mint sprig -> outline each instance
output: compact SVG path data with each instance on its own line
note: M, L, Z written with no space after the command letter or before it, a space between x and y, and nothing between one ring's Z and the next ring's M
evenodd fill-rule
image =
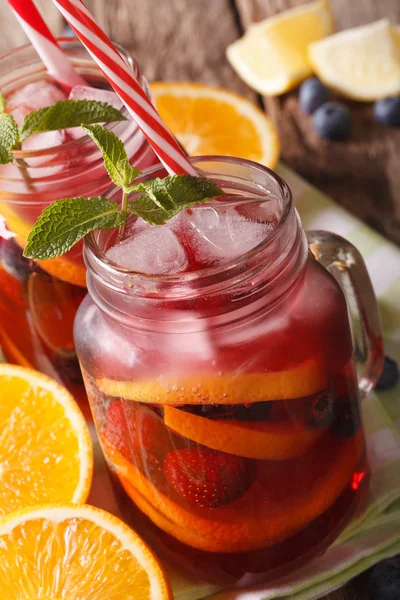
M202 203L222 194L222 190L212 181L198 177L182 175L170 176L163 179L158 178L140 183L131 187L131 191L144 193L136 199L128 202L128 212L138 215L143 219L152 224L159 225L164 224L178 213L194 204Z
M6 100L3 94L0 91L0 164L6 164L13 161L12 149L19 143L19 133L17 124L13 116L5 113L6 107Z
M122 212L118 210L118 203L103 197L78 197L76 198L68 198L57 201L48 206L39 217L28 237L28 242L23 255L40 260L45 260L57 257L69 250L92 229L110 229L121 226L125 222L125 217Z
M105 166L111 180L126 193L130 192L129 186L141 172L130 165L129 159L122 141L112 132L99 125L92 125L84 123L83 128L97 145L101 151L103 156Z
M114 133L99 125L83 126L102 152L106 168L113 182L122 189L122 201L121 205L114 201L103 197L93 197L86 199L82 197L59 200L48 206L40 216L29 235L24 253L25 257L41 260L57 257L68 251L89 232L95 229L103 229L120 228L118 241L121 237L129 214L135 214L151 224L162 225L185 208L224 194L222 190L213 182L204 178L182 175L169 176L163 179L157 178L135 184L134 180L142 173L130 165L128 156L122 142ZM128 194L137 194L136 198L128 200Z
M127 120L125 116L117 109L113 106L107 103L94 100L79 100L62 100L57 102L51 106L34 111L25 116L20 132L20 139L22 143L29 136L34 134L57 130L78 127L83 123L88 124L121 121Z
M0 112L0 164L6 164L13 161L12 149L19 143L19 133L17 124L13 116L4 112Z
M52 105L32 112L25 116L21 128L19 129L14 117L6 112L7 105L5 96L0 91L0 164L6 164L14 161L13 151L21 149L22 142L32 135L45 132L77 127L84 123L89 124L114 122L128 120L121 112L113 106L107 103L94 100L65 100L59 101Z
M1 91L0 92L0 113L1 113L5 112L6 108L6 101L5 97Z

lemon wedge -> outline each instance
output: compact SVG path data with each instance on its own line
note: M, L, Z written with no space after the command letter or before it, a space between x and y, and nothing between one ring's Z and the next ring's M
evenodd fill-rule
M308 56L308 45L329 35L334 32L334 22L331 10L327 0L317 0L315 1L283 12L250 27L246 34L227 48L227 57L232 66L246 83L261 94L270 95L278 95L284 93L312 74Z
M310 61L316 73L323 82L347 97L361 101L371 101L393 95L397 95L400 91L400 30L384 19L368 25L350 29L337 33L323 40L311 44L309 48Z

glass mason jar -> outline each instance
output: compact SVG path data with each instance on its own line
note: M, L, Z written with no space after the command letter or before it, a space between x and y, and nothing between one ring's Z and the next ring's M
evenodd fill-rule
M287 184L267 168L241 159L222 157L199 157L192 162L230 194L208 205L218 207L236 197L236 209L249 218L276 223L257 247L224 264L178 274L152 276L118 267L104 254L115 239L115 232L92 232L85 241L84 256L88 271L88 295L79 308L75 324L75 343L97 429L123 515L163 556L206 580L227 585L239 585L281 575L324 550L337 537L366 496L369 476L351 331L353 324L362 393L374 386L382 364L382 344L376 301L363 261L354 247L338 236L322 232L310 234L312 252L333 272L333 277L311 253ZM166 174L158 165L144 172L143 180ZM348 296L348 305L336 277Z
M15 162L10 165L0 165L0 214L5 218L8 228L17 235L11 240L0 239L0 344L9 361L37 368L62 381L79 398L85 392L73 344L73 322L77 308L86 294L85 284L86 274L79 244L65 256L48 261L32 262L23 258L21 252L33 223L48 204L60 198L78 196L95 196L105 194L111 187L100 152L87 135L60 145L45 149L15 152ZM29 83L50 79L45 68L31 45L26 45L0 57L0 88L6 96ZM141 170L155 163L155 156L135 123L130 121L113 123L108 126L123 140L132 163ZM78 70L93 87L109 88L104 76L78 40L61 40L61 45ZM140 77L136 63L126 51L120 48L121 53L134 72ZM141 85L148 86L143 79Z

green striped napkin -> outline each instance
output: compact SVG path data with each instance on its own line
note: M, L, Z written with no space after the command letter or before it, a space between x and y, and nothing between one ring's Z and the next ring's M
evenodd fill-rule
M350 579L384 558L400 553L400 385L393 390L372 395L363 402L363 412L372 471L372 477L369 498L365 510L346 529L335 543L323 556L316 559L307 566L277 582L239 590L219 590L212 586L184 578L176 572L170 572L176 600L195 600L206 597L213 600L268 600L277 598L289 600L309 600L319 598L341 586ZM292 189L305 230L325 229L343 236L353 243L361 252L368 268L380 306L386 353L400 362L400 250L380 235L372 230L284 166L280 164L279 171Z

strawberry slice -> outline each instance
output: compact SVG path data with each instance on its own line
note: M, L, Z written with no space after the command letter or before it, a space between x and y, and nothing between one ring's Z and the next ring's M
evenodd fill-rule
M213 508L230 503L242 496L252 483L254 476L251 462L241 457L220 452L204 447L190 447L169 452L165 458L163 466L166 477L173 488L184 498L200 507Z
M106 415L106 425L104 434L108 442L123 455L125 459L132 460L133 441L135 432L135 405L131 402L125 402L122 400L115 400L108 407Z
M161 466L167 453L183 446L186 442L169 430L165 425L162 418L153 409L128 400L118 399L110 403L106 412L105 425L102 435L106 444L119 452L123 457L149 476L155 471L160 472L163 477Z

